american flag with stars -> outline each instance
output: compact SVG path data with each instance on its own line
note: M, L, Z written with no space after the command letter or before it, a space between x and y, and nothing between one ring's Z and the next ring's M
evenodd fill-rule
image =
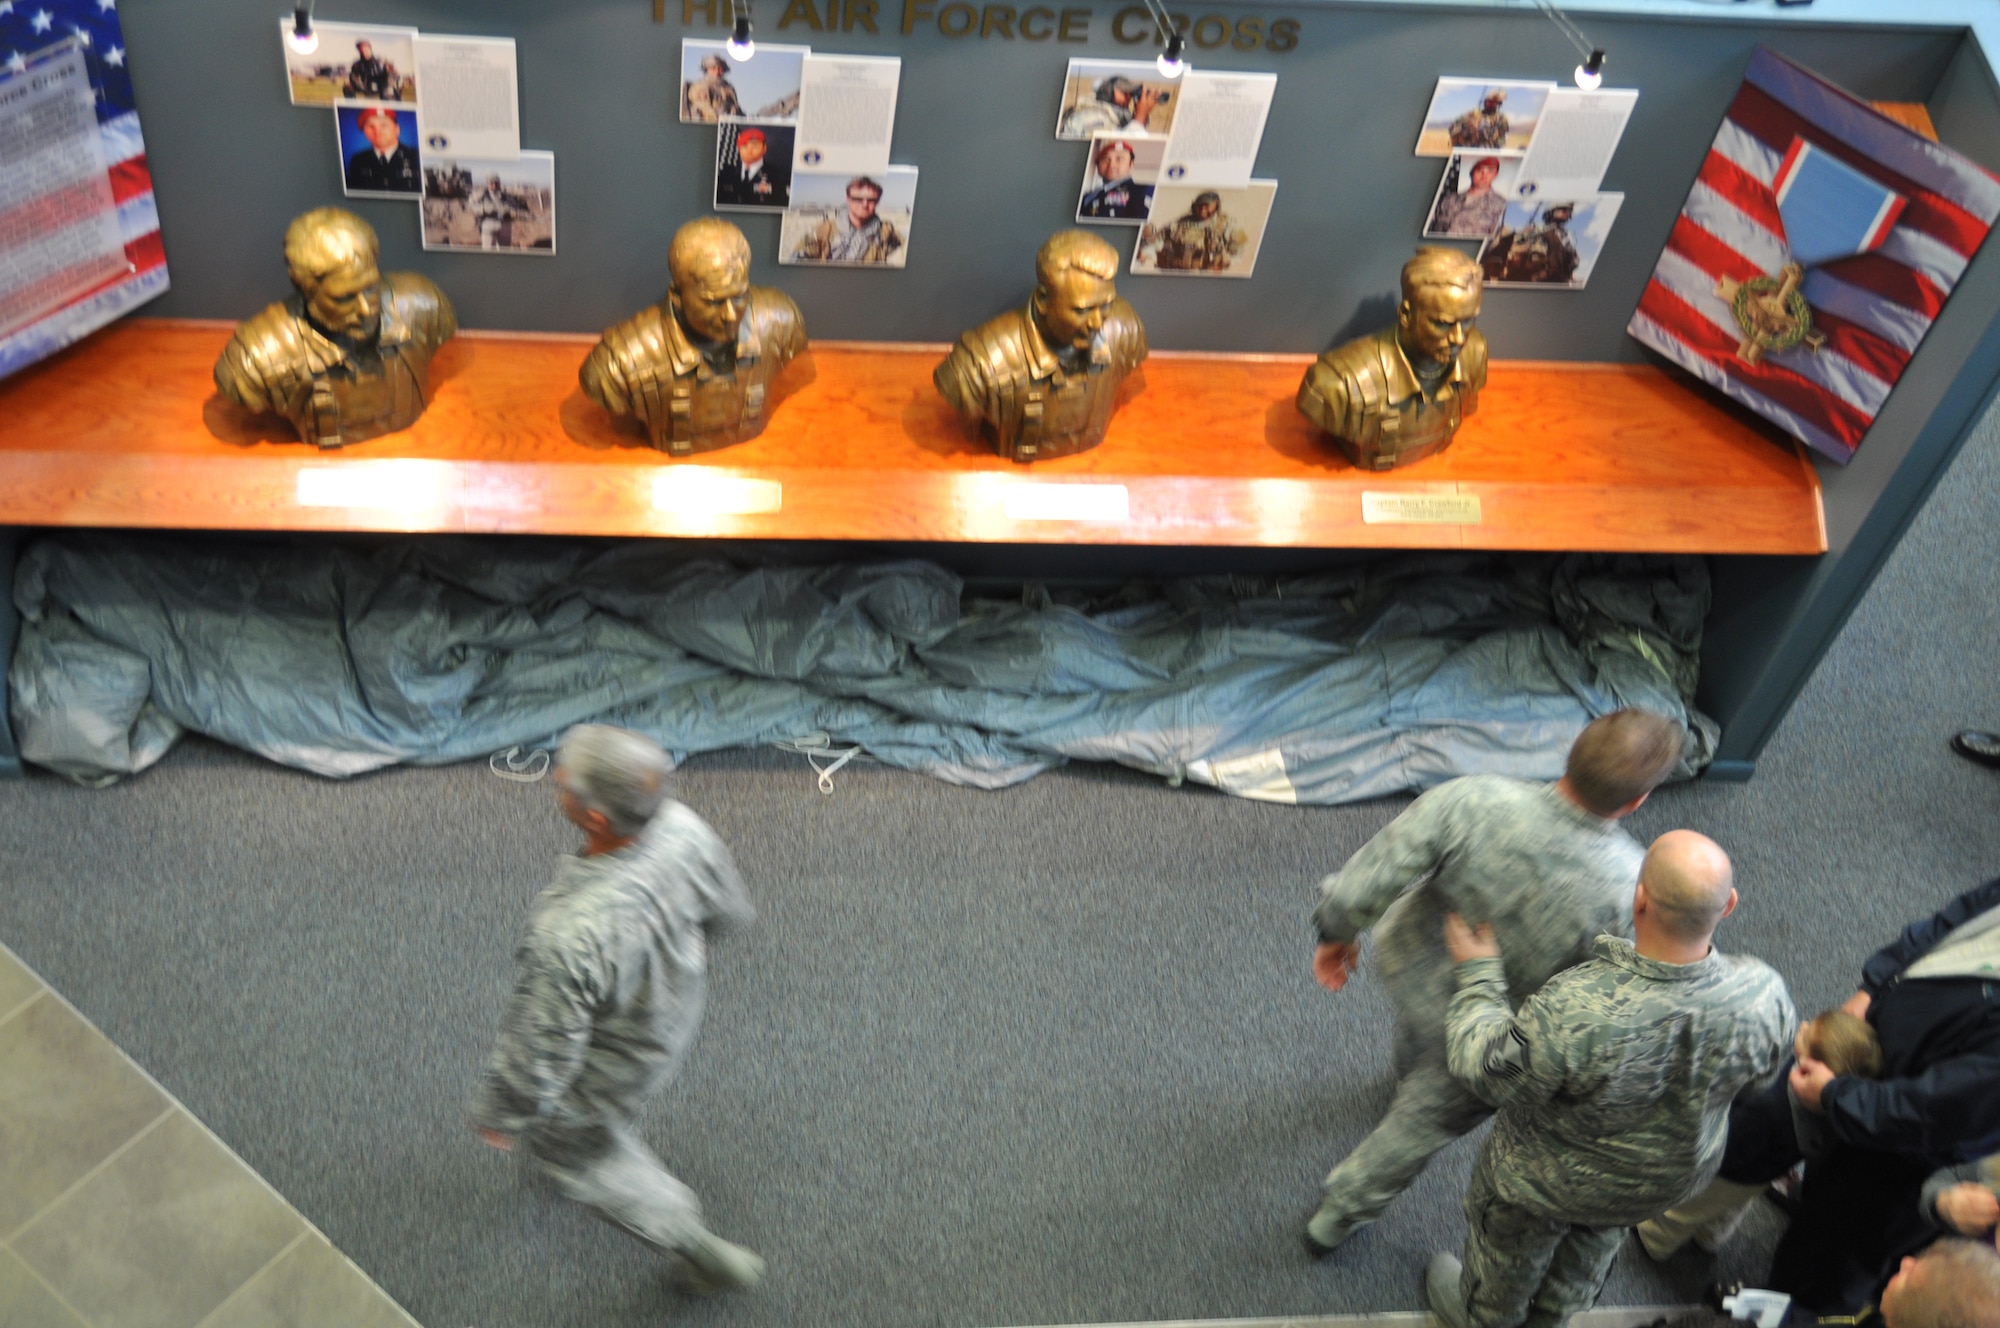
M81 47L95 99L99 133L130 270L70 299L66 304L0 341L0 378L51 354L168 289L168 273L116 0L0 0L0 83L25 72L40 53L71 39Z
M1757 49L1628 327L1629 334L1836 461L1849 461L2000 214L2000 179L1774 52ZM1752 355L1731 299L1747 283L1775 281L1788 271L1809 313L1813 340Z

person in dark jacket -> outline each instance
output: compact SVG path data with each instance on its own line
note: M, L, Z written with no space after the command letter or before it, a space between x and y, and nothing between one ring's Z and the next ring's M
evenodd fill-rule
M1873 1025L1885 1055L1878 1080L1838 1074L1811 1058L1800 1060L1788 1074L1789 1087L1803 1108L1820 1116L1835 1145L1829 1154L1808 1164L1794 1220L1776 1248L1768 1284L1821 1315L1850 1313L1866 1304L1901 1259L1924 1247L1936 1234L1920 1206L1925 1183L1934 1171L2000 1151L2000 878L1962 895L1930 918L1912 924L1864 964L1860 988L1843 1007ZM1801 1159L1784 1082L1734 1108L1722 1179L1741 1186L1780 1177Z

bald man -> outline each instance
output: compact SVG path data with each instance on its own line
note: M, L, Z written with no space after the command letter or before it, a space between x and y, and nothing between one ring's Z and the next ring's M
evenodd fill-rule
M1554 977L1515 1013L1509 1008L1506 973L1491 925L1473 926L1454 912L1444 924L1458 988L1447 1011L1447 1053L1450 1072L1497 1110L1464 1203L1470 1229L1463 1261L1442 1252L1431 1261L1427 1282L1431 1310L1450 1328L1556 1328L1594 1303L1627 1228L1702 1190L1715 1175L1724 1145L1729 1104L1739 1093L1777 1075L1793 1042L1797 1015L1780 976L1761 961L1724 955L1711 945L1712 933L1737 904L1729 859L1712 840L1683 829L1654 840L1642 864L1632 906L1633 941L1599 936L1593 958Z

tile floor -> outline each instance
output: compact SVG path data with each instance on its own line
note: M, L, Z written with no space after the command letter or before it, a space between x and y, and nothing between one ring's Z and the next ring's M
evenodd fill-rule
M414 1321L186 1110L4 947L0 947L0 1324L8 1328L418 1328Z

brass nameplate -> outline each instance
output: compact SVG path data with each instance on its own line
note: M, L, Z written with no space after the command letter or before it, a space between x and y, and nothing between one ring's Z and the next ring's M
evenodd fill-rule
M1480 497L1469 494L1388 492L1364 491L1361 497L1364 524L1478 525L1482 520Z

